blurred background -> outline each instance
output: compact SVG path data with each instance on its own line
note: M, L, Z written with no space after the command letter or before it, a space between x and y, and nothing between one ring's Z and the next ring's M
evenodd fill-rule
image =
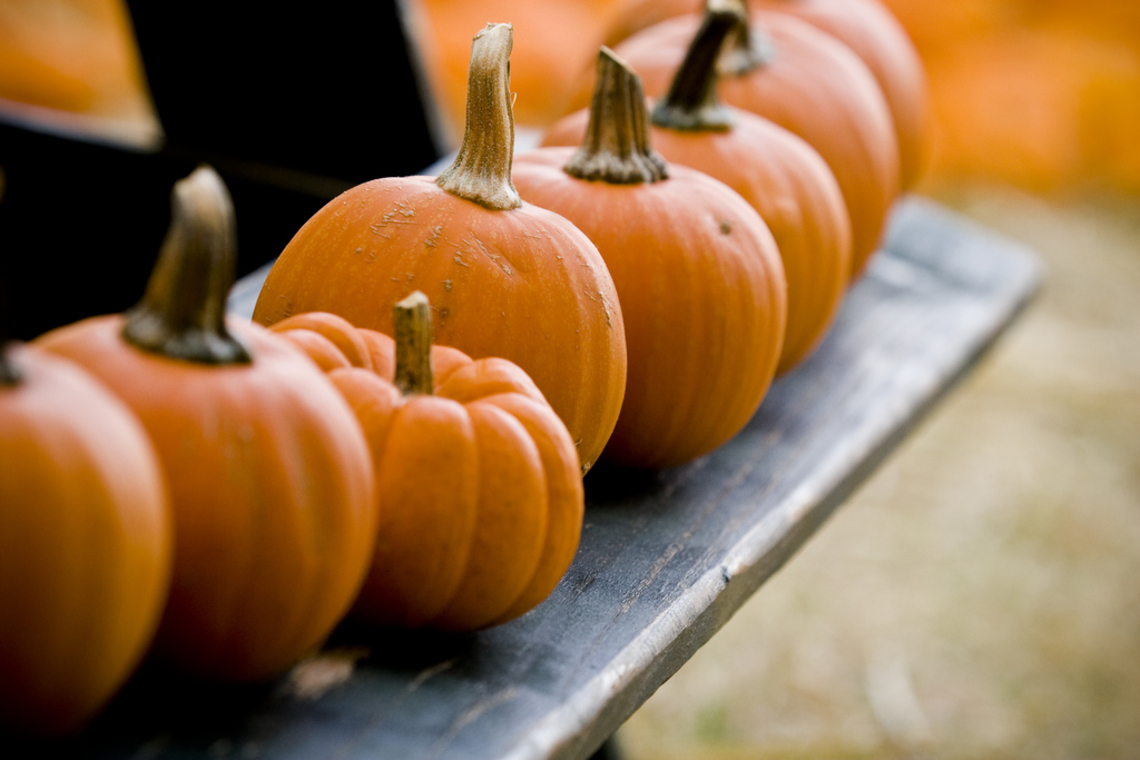
M782 758L1133 758L1140 752L1140 301L1140 4L1135 0L883 0L905 28L924 62L930 92L931 150L918 192L936 199L984 226L1033 246L1048 270L1039 298L981 365L838 514L617 734L617 748L630 760ZM141 145L161 139L128 16L120 0L0 0L0 107L48 115L77 114L92 128ZM628 1L618 0L407 0L409 28L434 91L447 140L458 134L471 35L490 20L514 22L513 80L519 124L539 129L556 119Z

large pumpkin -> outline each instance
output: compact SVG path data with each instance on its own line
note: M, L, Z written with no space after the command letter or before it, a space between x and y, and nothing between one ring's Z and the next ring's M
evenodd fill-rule
M357 413L372 450L382 513L371 571L353 611L356 616L375 624L469 630L507 621L531 609L548 596L573 560L581 530L584 496L577 455L568 432L531 380L514 364L498 358L471 359L453 348L431 345L431 312L425 296L418 292L395 305L395 340L326 313L302 313L278 323L271 328L323 361L336 354L330 376Z
M668 91L652 111L651 138L655 149L669 161L702 171L724 182L743 196L768 224L779 249L788 285L787 329L777 374L791 370L817 345L835 317L847 289L851 259L851 229L843 196L826 162L804 140L760 116L720 104L716 94L716 62L724 37L740 19L734 8L711 9ZM560 119L543 138L542 145L578 145L585 132L590 113L584 110Z
M803 138L824 158L835 175L847 205L853 233L852 275L858 275L879 245L890 209L899 191L899 151L890 112L877 81L860 59L846 45L802 20L783 13L754 12L751 24L743 26L723 64L719 95L728 103L768 118ZM637 33L614 49L643 78L646 92L654 98L665 93L702 19L691 15L669 19Z
M167 594L172 557L169 508L159 461L145 431L127 408L79 367L30 345L0 345L0 724L22 731L63 732L78 728L114 694L148 648Z
M696 170L676 165L667 167L649 144L645 98L635 74L603 49L589 129L580 149L549 147L520 154L515 161L514 180L523 196L570 218L598 245L614 279L624 313L629 362L627 393L617 425L603 456L622 466L661 467L687 462L720 446L748 422L767 391L780 355L786 325L787 295L783 269L774 239L758 213L732 188Z
M228 680L256 680L274 675L318 645L347 611L361 585L371 556L376 520L369 450L353 413L322 372L302 352L264 328L224 316L225 297L233 278L234 228L228 194L214 171L203 168L175 186L174 222L142 302L126 315L95 317L42 335L36 343L85 366L137 414L154 442L168 478L174 514L175 552L172 589L156 642L156 652L197 675Z
M616 422L625 382L625 343L621 311L613 283L596 248L572 223L553 213L521 201L510 180L514 136L508 76L511 26L490 24L473 42L467 131L457 159L440 177L382 178L352 188L319 210L296 234L271 269L254 311L254 320L266 326L302 311L330 311L361 327L392 332L390 307L412 288L425 292L435 312L436 340L478 358L496 355L518 364L533 379L573 435L584 470L597 458Z

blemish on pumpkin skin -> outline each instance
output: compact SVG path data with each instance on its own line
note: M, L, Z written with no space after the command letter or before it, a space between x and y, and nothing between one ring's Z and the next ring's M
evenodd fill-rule
M467 263L457 254L454 258L455 262L465 267L469 267L471 266Z
M731 234L733 228L731 222L727 220L721 220L719 223L719 229L722 234L727 235Z
M444 280L443 284L445 291L450 292L453 285L451 279L446 279L448 280Z

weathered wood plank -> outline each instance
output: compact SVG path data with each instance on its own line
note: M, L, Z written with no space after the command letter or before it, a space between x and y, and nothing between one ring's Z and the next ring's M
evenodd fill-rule
M885 248L851 292L825 344L803 365L777 382L751 423L727 445L699 461L667 471L642 473L596 470L587 477L587 514L581 549L566 577L548 601L517 621L475 635L455 636L377 632L344 625L322 653L271 686L227 687L193 684L151 670L140 674L90 731L68 748L83 756L117 758L585 758L697 650L830 514L992 344L1036 290L1040 273L1033 254L923 200L911 199L899 205ZM251 278L234 290L231 307L250 314L259 283Z

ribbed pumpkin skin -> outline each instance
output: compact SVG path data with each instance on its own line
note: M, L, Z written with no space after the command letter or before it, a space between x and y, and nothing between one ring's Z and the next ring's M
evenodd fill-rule
M436 342L456 348L475 358L498 356L514 362L533 379L575 439L583 468L588 468L600 453L617 419L625 383L625 346L621 311L613 284L593 244L569 222L549 212L526 204L510 211L493 211L445 192L428 176L375 180L350 189L324 207L300 229L271 270L254 311L254 320L266 326L299 312L326 311L342 316L354 325L388 333L392 332L391 304L420 289L432 303Z
M750 5L758 10L791 14L834 36L849 47L867 66L878 82L890 109L900 152L900 185L903 190L910 189L918 182L928 160L930 127L929 98L924 68L918 52L903 26L886 6L876 0L750 0Z
M771 62L742 77L722 76L719 92L724 102L765 117L803 138L825 159L838 181L847 206L853 234L852 276L857 276L879 244L891 206L899 193L899 152L890 111L875 78L859 58L842 43L804 21L782 13L753 12L753 25L770 33L777 53ZM642 78L646 94L654 98L664 93L700 23L699 15L671 18L637 33L614 49Z
M154 442L167 474L174 512L175 560L171 594L156 641L156 651L182 668L204 677L233 681L259 680L277 674L319 644L347 611L361 586L371 556L376 522L372 473L367 445L351 410L317 367L297 349L261 327L230 319L228 329L244 339L254 357L254 364L214 367L165 358L126 345L120 335L124 319L118 315L88 319L37 338L43 348L75 360L97 376L137 414Z
M725 132L684 132L658 127L651 127L652 146L671 163L695 168L727 184L743 196L762 216L776 241L784 267L788 293L787 330L776 374L783 374L798 364L820 341L833 320L846 293L851 263L851 229L844 199L832 172L817 152L797 136L767 120L735 108L733 129ZM581 142L589 117L585 109L563 118L542 138L543 146L575 146Z
M581 530L584 497L579 460L568 432L527 375L509 361L492 357L475 361L453 348L433 346L434 395L403 395L394 385L394 343L388 336L354 326L328 313L305 313L277 323L271 328L287 339L319 331L330 346L366 343L370 353L329 374L356 412L372 450L382 514L371 571L353 611L356 616L374 624L468 631L515 618L544 600L565 573L577 549Z
M172 546L169 505L158 459L144 429L126 407L78 367L30 346L13 345L7 353L25 378L18 386L0 387L0 723L20 731L56 733L77 729L108 701L141 659L153 636L169 586Z
M596 243L611 272L623 307L629 363L626 396L616 428L603 457L622 466L663 467L687 462L720 446L748 422L769 387L780 354L786 323L786 284L775 241L755 210L725 184L686 167L673 165L668 180L634 186L575 180L561 169L575 152L572 148L543 148L516 156L513 177L523 198L550 208L574 222Z

